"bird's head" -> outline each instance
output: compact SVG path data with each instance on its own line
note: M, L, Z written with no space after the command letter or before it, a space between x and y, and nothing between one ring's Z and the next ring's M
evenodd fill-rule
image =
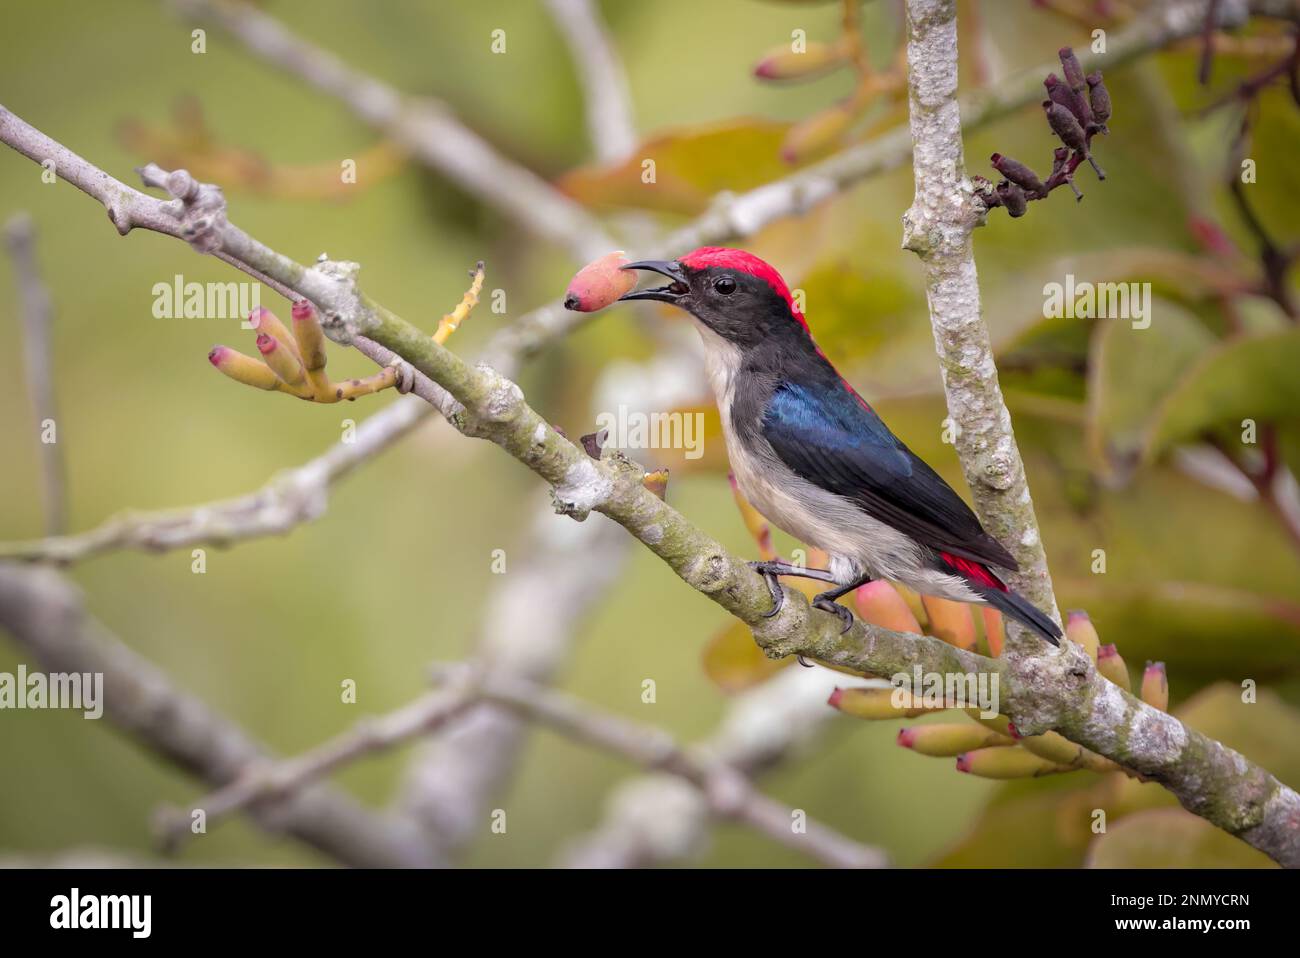
M652 271L666 276L670 282L661 286L632 291L622 296L622 300L650 300L669 303L687 311L704 326L724 339L742 348L775 338L809 336L807 324L794 302L787 284L773 267L758 257L742 250L717 247L701 247L673 261L648 260L630 263L623 269Z

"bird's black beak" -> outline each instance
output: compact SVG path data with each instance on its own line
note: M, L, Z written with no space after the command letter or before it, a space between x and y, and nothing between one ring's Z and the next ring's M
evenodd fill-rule
M689 293L690 289L682 266L677 261L665 261L647 260L629 263L621 268L627 270L644 270L658 273L669 278L671 282L664 286L635 290L620 297L620 301L643 300L654 300L678 305Z

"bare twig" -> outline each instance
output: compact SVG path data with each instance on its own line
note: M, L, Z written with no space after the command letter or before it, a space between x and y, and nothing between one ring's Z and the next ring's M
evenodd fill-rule
M300 524L314 520L324 512L332 485L359 465L377 455L421 423L430 407L413 399L405 399L359 423L351 442L339 442L315 459L275 477L263 487L240 497L183 509L120 515L87 532L38 540L0 544L0 558L17 558L66 564L118 549L161 551L207 544L224 545L255 537L284 534Z
M55 571L0 563L0 624L49 671L103 674L105 717L136 740L164 756L188 772L218 786L233 780L243 769L266 758L266 752L237 725L173 684L160 670L128 648L84 612L78 591ZM263 828L292 835L344 864L361 867L432 865L418 831L408 824L371 813L343 793L324 785L302 790L273 811L254 816Z
M5 236L19 289L24 336L25 369L40 445L46 535L59 535L66 528L66 486L62 447L58 441L57 406L51 341L53 313L50 296L40 274L35 254L35 230L30 217L25 214L17 214L5 226ZM48 441L45 437L46 429L57 430Z
M156 817L155 827L164 846L173 849L190 835L189 825L193 812L202 811L209 827L238 812L290 801L304 789L344 766L403 744L440 726L465 710L474 700L472 677L464 674L460 680L381 717L364 719L345 732L294 758L278 761L256 760L247 763L230 781L184 810L165 806Z
M631 868L667 864L696 856L707 842L710 825L720 817L704 795L677 778L654 773L619 785L607 806L604 820L594 829L569 845L560 862L571 867ZM716 730L695 749L751 778L768 772L814 745L823 727L841 716L826 706L827 698L841 677L827 670L790 668L736 698Z
M433 98L407 96L375 78L345 64L334 55L298 37L277 20L254 6L199 0L176 0L176 5L185 15L216 23L241 41L248 50L269 64L297 76L316 89L338 99L364 121L392 138L428 167L445 176L486 205L496 208L540 237L556 242L584 261L611 250L617 245L585 210L528 169L510 160L454 117L449 107Z
M472 661L482 670L539 684L548 684L567 659L579 636L581 623L623 571L632 541L615 524L602 521L578 524L561 520L545 509L533 522L526 541L507 551L508 566L484 606ZM482 701L438 730L416 753L407 767L399 801L401 810L423 825L444 858L451 858L478 834L494 796L509 780L530 729L511 710Z
M632 105L622 64L602 21L594 0L547 0L546 5L570 52L570 59L577 71L584 95L588 133L598 161L604 163L614 163L629 155L638 143L632 116Z
M888 861L878 849L862 845L815 821L807 820L805 831L795 831L793 810L757 791L743 773L726 762L696 750L683 748L662 730L593 708L564 694L509 676L487 674L480 686L480 693L488 700L507 707L574 740L612 752L648 769L665 771L696 787L716 815L744 823L781 843L835 867L883 867Z

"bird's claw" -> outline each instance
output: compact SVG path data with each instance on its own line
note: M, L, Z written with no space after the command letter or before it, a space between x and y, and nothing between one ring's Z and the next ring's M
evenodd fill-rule
M780 612L784 603L784 592L777 578L776 572L771 569L769 563L762 561L751 561L748 565L761 575L767 584L773 601L773 606L771 610L761 614L765 618L772 618Z
M844 606L829 598L819 596L814 598L812 605L817 609L837 615L843 623L840 634L844 634L852 628L854 621L854 617L851 611Z

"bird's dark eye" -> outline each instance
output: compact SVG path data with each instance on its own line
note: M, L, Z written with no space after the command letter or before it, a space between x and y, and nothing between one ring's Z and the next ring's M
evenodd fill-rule
M725 295L730 295L736 290L737 285L734 279L728 276L723 276L715 280L713 284L714 289L720 294Z

